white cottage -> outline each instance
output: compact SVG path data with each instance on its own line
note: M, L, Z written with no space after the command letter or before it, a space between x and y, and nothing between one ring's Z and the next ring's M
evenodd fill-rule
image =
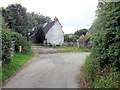
M55 16L54 21L48 22L48 23L44 25L44 29L43 29L45 36L45 41L47 44L56 45L62 45L64 42L64 33L62 29L63 26L61 24L58 19L58 17L57 19Z

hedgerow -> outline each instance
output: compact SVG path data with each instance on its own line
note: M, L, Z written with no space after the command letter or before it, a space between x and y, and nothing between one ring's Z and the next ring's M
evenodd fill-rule
M12 49L12 44L13 44L15 51L14 53L19 52L19 46L22 46L22 53L26 53L30 51L31 47L31 42L26 40L28 39L27 38L16 32L13 32L8 28L7 27L4 22L2 25L2 29L1 27L2 31L1 29L2 33L2 63L3 65L9 63L11 61L12 57L11 53L12 55L11 51L12 51L11 47ZM14 41L14 43L11 42Z
M119 82L120 84L120 77L119 79L120 73L120 1L118 2L99 2L98 7L98 11L97 9L96 14L97 18L95 19L91 28L92 31L91 32L92 49L91 56L93 60L93 65L91 71L93 73L89 73L88 76L92 75L92 79L90 78L93 82L95 88L111 88L120 87Z
M15 44L14 42L15 46L15 51L18 52L19 52L19 46L22 46L22 53L26 53L30 51L31 46L31 42L26 40L28 39L27 38L16 32L12 32L12 37L14 38Z
M10 50L11 46L11 34L9 29L5 26L3 26L2 29L2 63L4 64L5 63L9 63L11 60L11 48Z

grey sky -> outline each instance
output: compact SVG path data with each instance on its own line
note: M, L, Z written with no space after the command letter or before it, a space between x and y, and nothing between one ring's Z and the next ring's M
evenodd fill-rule
M95 17L95 12L97 8L98 0L3 0L0 1L0 6L4 6L5 7L9 5L7 4L16 3L20 3L25 7L26 7L28 12L32 12L33 11L37 13L41 12L39 13L49 16L53 19L56 15L59 19L59 20L63 26L63 31L66 33L74 33L76 30L84 28L89 28L93 21Z

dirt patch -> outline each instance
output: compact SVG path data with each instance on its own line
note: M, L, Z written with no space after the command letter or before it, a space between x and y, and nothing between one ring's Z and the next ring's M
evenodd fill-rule
M77 78L78 78L79 88L92 88L92 84L91 83L86 77L86 74L85 76L83 65L80 70L80 72Z
M35 53L40 54L47 54L58 53L67 52L67 50L62 48L55 48L42 46L32 46L32 49Z

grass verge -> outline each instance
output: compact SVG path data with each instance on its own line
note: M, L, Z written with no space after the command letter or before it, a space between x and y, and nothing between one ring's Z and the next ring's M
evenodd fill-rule
M86 48L78 48L74 46L56 46L53 48L61 48L66 49L66 52L90 52L90 49Z
M98 74L94 72L98 69L97 68L94 63L93 58L90 56L89 55L86 59L86 60L83 67L84 67L84 71L87 78L85 78L89 80L87 81L92 81L89 83L92 83L93 88L120 88L120 72L114 71L113 68L115 67L111 67L109 72L107 72L107 70L103 72L104 71L99 71L98 73L100 74Z
M89 80L93 80L94 76L93 75L93 70L94 66L92 57L91 56L87 56L86 60L83 67L85 69L83 69L86 75Z
M2 81L4 84L5 80L6 80L12 75L24 64L34 56L34 53L31 51L26 54L21 53L17 53L14 55L12 60L11 63L6 65L2 67Z

